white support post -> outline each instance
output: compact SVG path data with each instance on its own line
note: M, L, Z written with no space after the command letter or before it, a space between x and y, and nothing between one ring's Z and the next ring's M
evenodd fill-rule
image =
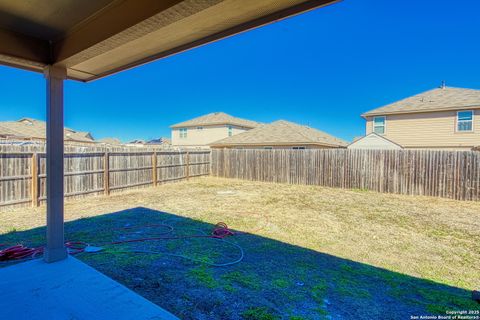
M66 72L65 68L56 66L47 66L44 70L44 74L46 79L47 97L47 163L46 167L47 179L47 242L44 254L44 260L49 263L65 259L67 256L67 251L64 244L64 121L63 117L64 113L63 98L63 82L66 78Z

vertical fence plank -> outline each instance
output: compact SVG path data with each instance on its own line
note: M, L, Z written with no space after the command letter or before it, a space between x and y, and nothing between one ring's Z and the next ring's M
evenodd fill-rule
M153 186L156 186L157 184L158 179L157 178L157 154L155 150L152 155L152 182Z
M186 158L186 176L187 180L190 179L190 155L189 151L187 151L185 156Z
M31 162L31 185L32 203L32 207L36 207L39 206L38 185L38 160L37 155L36 153L32 153Z
M104 185L104 194L109 196L110 192L110 157L108 152L105 152L104 155L104 166L103 164L104 170L104 179L103 177Z

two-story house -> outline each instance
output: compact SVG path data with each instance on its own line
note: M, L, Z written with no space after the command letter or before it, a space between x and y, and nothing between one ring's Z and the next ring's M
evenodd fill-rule
M171 126L172 142L172 146L176 147L197 148L209 148L209 144L213 142L244 132L262 125L261 123L235 117L222 112L216 112L205 115L183 122Z
M377 136L384 138L384 143L389 141L403 148L424 149L471 150L480 147L480 90L447 87L443 85L442 86L367 112L362 115L366 122L366 136L354 142L349 148L359 144L368 145L368 140L378 140Z

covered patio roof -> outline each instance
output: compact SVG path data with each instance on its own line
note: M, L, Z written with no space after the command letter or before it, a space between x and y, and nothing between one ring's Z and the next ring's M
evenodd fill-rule
M67 78L82 81L91 81L144 63L180 52L306 11L339 1L337 0L181 0L89 0L84 1L70 0L38 0L20 1L0 0L0 63L41 73L47 65L55 65L65 68Z

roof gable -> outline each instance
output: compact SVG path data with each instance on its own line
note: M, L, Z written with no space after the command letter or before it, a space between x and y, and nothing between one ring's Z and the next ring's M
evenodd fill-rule
M362 114L363 117L377 115L428 112L454 110L459 110L471 108L480 108L480 90L469 89L448 87L441 87L424 92L398 101Z
M373 132L356 140L349 144L347 148L352 149L382 149L399 150L404 148L402 146L386 138Z
M313 128L282 120L281 120L244 132L212 143L211 146L244 145L267 145L304 144L309 144L330 146L343 147L347 145L347 142L319 130Z

